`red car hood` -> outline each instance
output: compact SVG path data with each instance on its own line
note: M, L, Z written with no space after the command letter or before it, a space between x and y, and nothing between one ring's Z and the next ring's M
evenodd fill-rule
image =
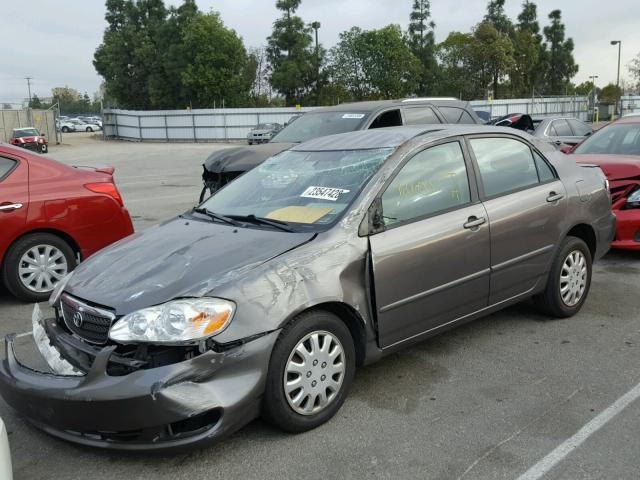
M13 139L13 141L18 142L21 140L27 143L32 142L38 142L39 140L45 138L41 136L32 136L30 137L22 137Z
M571 156L576 162L584 164L593 164L599 166L603 171L608 179L611 181L626 179L631 179L635 177L640 177L640 156L609 155L593 154L571 154Z

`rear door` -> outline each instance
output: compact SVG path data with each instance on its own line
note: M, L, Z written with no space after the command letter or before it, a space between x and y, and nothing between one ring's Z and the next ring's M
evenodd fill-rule
M12 155L0 152L0 225L2 225L2 235L0 235L0 257L4 256L6 250L16 237L21 234L26 223L29 198L29 187L28 183L29 175L28 163L24 160Z
M489 304L495 304L532 291L540 282L545 280L558 241L561 237L563 223L567 206L566 194L564 186L553 169L543 156L522 139L506 136L493 135L489 136L469 136L468 141L479 177L479 188L491 227L491 286Z
M574 140L572 145L579 143L587 136L593 133L593 129L588 125L581 121L576 119L567 119L568 122L573 132L574 136Z
M428 332L486 306L489 292L489 226L484 208L478 200L475 179L469 179L468 159L464 154L464 144L461 139L449 140L418 152L407 160L381 194L385 230L370 236L376 306L378 314L379 339L382 347L389 347Z
M563 119L552 120L549 127L548 126L547 134L554 143L559 146L564 145L575 145L579 141L570 126L567 120Z

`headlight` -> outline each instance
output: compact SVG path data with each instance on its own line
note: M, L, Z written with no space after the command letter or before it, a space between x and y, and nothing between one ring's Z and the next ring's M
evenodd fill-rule
M627 199L627 203L629 204L636 203L640 203L640 188L639 188L632 192Z
M147 308L130 313L114 323L109 332L109 338L114 341L125 344L130 343L179 344L191 344L222 332L227 326L231 320L235 311L235 304L226 300L214 298L203 298L201 299L185 299L172 301L161 305Z
M54 306L58 304L60 297L64 290L68 282L73 275L73 271L69 273L58 282L53 289L49 299L49 305Z

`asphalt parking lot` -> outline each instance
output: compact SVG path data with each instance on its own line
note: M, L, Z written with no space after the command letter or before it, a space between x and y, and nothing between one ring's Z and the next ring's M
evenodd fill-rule
M640 400L636 400L640 377L640 253L612 252L595 265L590 295L582 311L574 318L559 321L547 319L526 303L450 331L358 371L348 400L333 420L315 430L296 436L285 434L257 420L222 443L184 454L157 456L99 451L78 447L50 437L29 426L0 399L0 414L9 429L15 479L110 479L317 478L516 479L528 471L528 478L569 479L626 479L638 477L640 444ZM211 151L229 145L211 144L148 144L100 141L89 134L66 135L64 145L51 147L49 156L71 165L115 165L115 179L139 231L192 207L200 193L201 164ZM0 336L29 330L32 305L22 304L0 291Z

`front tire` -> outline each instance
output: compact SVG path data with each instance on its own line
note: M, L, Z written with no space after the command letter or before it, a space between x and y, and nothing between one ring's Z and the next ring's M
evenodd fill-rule
M45 144L43 144L40 149L40 153L45 154L48 152L48 146Z
M318 310L301 314L282 330L272 352L264 398L263 417L269 422L283 430L296 433L312 429L328 421L340 408L345 399L353 379L355 368L355 350L351 333L345 324L336 316L328 312Z
M589 248L583 240L569 235L562 243L554 260L544 292L535 297L534 301L543 312L557 318L569 318L579 312L587 298L590 287L592 272L592 258Z
M87 127L86 130L87 133L92 132L93 132L93 129L91 127Z
M21 300L29 302L39 302L47 300L56 284L68 273L74 269L77 263L74 252L67 242L55 235L47 233L34 233L21 238L14 243L7 251L2 268L3 277L8 291Z
M70 130L68 127L65 126L61 128L61 130L63 133L67 133L71 131Z

